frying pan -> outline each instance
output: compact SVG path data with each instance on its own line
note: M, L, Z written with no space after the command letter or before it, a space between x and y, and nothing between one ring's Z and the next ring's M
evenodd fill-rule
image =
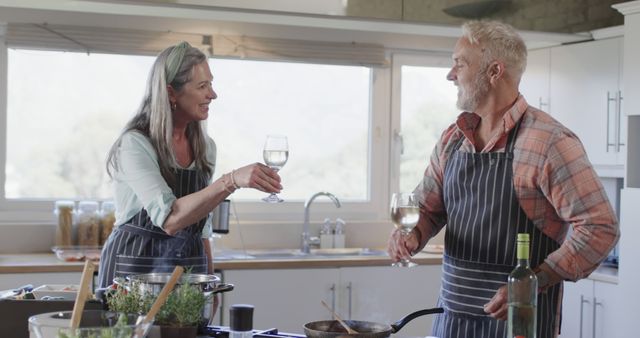
M307 337L312 338L329 338L346 337L369 338L385 338L398 331L412 320L418 317L429 314L442 313L444 312L443 308L433 308L431 309L425 309L414 312L406 316L395 323L391 324L387 324L365 321L347 320L346 322L350 327L359 332L356 334L348 334L345 328L337 320L328 320L311 322L304 325L304 330Z

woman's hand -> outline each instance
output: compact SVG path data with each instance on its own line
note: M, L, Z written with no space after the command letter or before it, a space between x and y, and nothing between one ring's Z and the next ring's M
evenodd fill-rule
M419 245L417 236L414 230L407 236L402 235L399 229L394 229L388 241L388 246L387 251L389 256L394 262L398 262L403 258L410 258L413 252L417 249Z
M261 163L255 163L236 169L233 173L233 178L239 187L252 188L269 193L280 193L282 188L280 183L281 179L276 171Z
M506 320L508 314L507 293L508 293L506 284L498 289L496 293L492 299L488 303L484 305L484 311L492 317L499 320Z

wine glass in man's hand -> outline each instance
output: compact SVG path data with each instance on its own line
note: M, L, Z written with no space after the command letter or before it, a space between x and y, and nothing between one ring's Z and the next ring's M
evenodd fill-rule
M394 193L391 201L390 210L391 218L396 228L400 230L402 236L408 236L417 223L419 218L419 208L416 196L412 193ZM398 262L393 263L392 266L401 267L412 267L417 265L417 263L411 262L410 258L403 258Z
M263 156L265 164L277 172L279 170L287 163L289 151L288 146L288 141L286 136L276 135L268 135L266 139L263 151ZM284 201L276 193L272 193L261 200L271 203L279 203Z

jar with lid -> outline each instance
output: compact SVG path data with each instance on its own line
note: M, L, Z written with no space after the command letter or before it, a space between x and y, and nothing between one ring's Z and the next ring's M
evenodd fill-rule
M104 245L104 244L111 233L113 229L115 221L115 205L113 201L105 201L101 203L100 218L100 239L99 241L100 245Z
M55 239L55 246L69 246L73 244L73 232L75 209L75 205L74 201L65 200L55 201L54 212L55 217L57 220L57 225Z
M94 201L81 201L78 205L77 218L78 244L85 246L98 246L100 237L98 202Z

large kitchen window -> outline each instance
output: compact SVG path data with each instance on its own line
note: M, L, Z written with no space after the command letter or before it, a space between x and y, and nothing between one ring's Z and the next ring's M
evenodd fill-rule
M227 59L210 59L218 99L212 102L207 128L219 148L215 178L234 168L262 161L262 147L267 133L288 135L290 151L289 161L280 172L285 190L279 195L288 202L300 204L315 191L331 191L344 202L371 203L371 144L373 71L370 67ZM111 190L105 168L105 155L126 122L139 105L153 57L143 56L41 51L21 49L8 49L8 83L6 125L6 156L2 168L4 172L4 204L24 208L35 205L50 212L53 199L111 199ZM231 197L237 202L255 204L258 210L267 208L259 199L266 194L243 188ZM282 212L286 207L269 205L269 212Z

